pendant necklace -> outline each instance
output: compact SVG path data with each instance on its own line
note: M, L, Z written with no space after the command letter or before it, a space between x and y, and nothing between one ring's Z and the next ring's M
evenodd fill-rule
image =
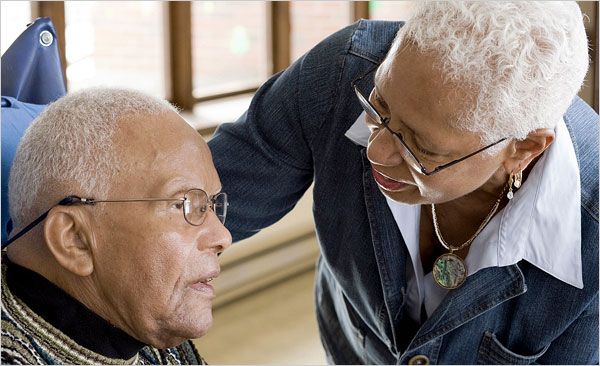
M445 289L454 289L458 288L463 284L467 277L467 270L463 259L454 253L468 246L474 241L477 236L489 222L497 210L506 190L506 187L494 204L491 210L485 218L473 236L472 236L464 243L456 247L452 246L445 241L441 233L436 216L435 204L431 204L433 223L435 233L439 241L449 252L441 255L435 260L432 271L433 277L437 285Z

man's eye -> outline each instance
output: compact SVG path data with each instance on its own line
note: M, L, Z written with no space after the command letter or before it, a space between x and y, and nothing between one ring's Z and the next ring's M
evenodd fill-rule
M184 207L184 202L182 201L176 201L174 202L173 202L172 206L175 208L180 210L181 209Z

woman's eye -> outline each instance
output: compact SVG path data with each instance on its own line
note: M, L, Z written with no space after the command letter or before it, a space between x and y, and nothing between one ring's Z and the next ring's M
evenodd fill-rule
M417 151L419 151L419 152L424 159L434 163L439 163L438 155L435 154L429 151L421 149L417 147Z
M379 126L374 124L369 124L371 123L367 124L367 126L369 129L371 133L373 133L377 131L378 129L379 131Z

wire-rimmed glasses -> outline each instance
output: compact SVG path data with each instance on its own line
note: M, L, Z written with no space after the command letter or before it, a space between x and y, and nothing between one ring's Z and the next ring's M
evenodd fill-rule
M213 211L221 223L224 224L226 219L228 204L228 196L224 191L211 196L201 189L194 188L186 191L183 197L179 198L139 198L123 199L97 200L93 198L83 198L76 196L68 196L61 200L57 205L72 205L76 204L93 205L100 203L120 203L143 202L179 202L185 221L191 225L196 226L202 225L206 217L206 213L210 209ZM50 210L50 208L14 236L3 245L4 247L10 244L26 233L46 218Z
M369 101L359 90L357 83L367 75L376 70L379 65L378 65L373 68L363 75L355 79L351 84L362 107L369 117L381 126L388 130L391 134L397 138L406 153L404 155L409 157L411 165L415 167L422 174L426 176L430 176L440 171L463 161L481 152L506 140L508 138L503 138L497 141L460 158L438 166L433 169L429 169L424 166L410 147L406 143L401 133L397 131L393 131L389 126L390 118L381 116L374 106Z

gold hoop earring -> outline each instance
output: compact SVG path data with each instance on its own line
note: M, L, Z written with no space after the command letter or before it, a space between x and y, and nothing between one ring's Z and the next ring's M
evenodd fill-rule
M519 189L522 183L522 170L520 171L516 173L512 173L509 175L508 186L508 190L507 197L510 201L514 196L513 189L513 185L515 189Z

